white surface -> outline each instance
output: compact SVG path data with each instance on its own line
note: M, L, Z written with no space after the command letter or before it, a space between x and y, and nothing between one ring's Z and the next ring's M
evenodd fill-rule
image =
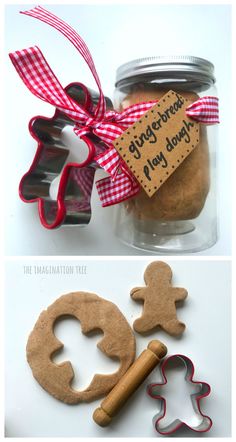
M230 137L231 79L231 7L227 5L136 5L116 5L51 5L47 8L61 17L75 28L85 40L93 56L103 86L104 94L112 97L113 93L116 69L121 64L132 59L151 55L174 54L191 54L211 60L214 64L220 101L219 152L219 195L220 239L215 246L199 255L231 255L231 182L230 165L231 141ZM7 185L6 210L6 254L11 255L31 254L36 255L76 255L80 254L97 255L135 255L146 254L121 244L113 235L113 220L114 208L102 208L95 190L93 198L93 216L90 225L82 230L78 227L70 228L62 228L56 231L48 231L41 227L38 217L36 205L22 203L16 194L21 176L29 169L37 145L28 133L27 125L30 118L38 114L50 116L54 113L52 107L31 95L16 73L6 53L37 44L40 47L62 84L66 85L72 81L80 81L94 88L93 80L80 56L71 44L57 32L48 26L32 18L18 14L19 10L29 9L29 5L17 6L6 6L5 77L5 102L6 154L5 181ZM167 20L169 24L169 34L166 30ZM132 38L127 38L132 32Z
M141 305L132 301L129 296L130 290L136 286L144 286L143 273L150 259L131 261L90 260L62 261L31 260L7 261L6 266L5 314L6 322L6 378L5 399L6 435L14 437L40 436L57 437L62 436L87 437L155 437L156 434L152 426L152 418L157 412L157 402L145 395L145 387L148 383L158 381L158 369L155 370L114 421L110 427L103 429L97 426L92 419L93 411L101 401L73 406L69 406L58 401L45 392L34 379L26 361L25 348L28 336L41 311L61 295L73 291L91 291L116 303L131 324L141 313ZM204 437L230 437L231 415L231 266L229 261L168 261L173 271L173 285L187 288L189 295L183 306L177 310L179 319L186 323L187 329L180 339L173 338L161 331L153 333L147 337L136 335L138 355L151 339L161 339L167 346L170 354L181 353L191 358L195 366L195 380L209 382L212 388L211 396L202 400L202 411L213 419L214 424L212 430ZM108 360L95 346L101 336L89 338L79 333L79 322L67 320L61 323L55 332L66 346L66 351L61 354L60 361L70 359L80 377L76 385L83 388L91 380L91 376L96 372L107 373L116 369L116 364ZM73 273L64 274L64 266L59 275L35 274L35 264L42 271L53 265L72 266ZM184 403L188 404L189 396L181 401L181 410ZM85 266L86 274L77 274L76 270L83 271ZM191 432L190 437L197 436Z

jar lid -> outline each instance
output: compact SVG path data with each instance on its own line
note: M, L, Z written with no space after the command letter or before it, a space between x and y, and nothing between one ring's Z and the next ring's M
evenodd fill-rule
M210 62L202 58L191 56L156 56L152 57L137 59L129 62L122 65L117 69L116 78L116 86L122 80L132 77L137 77L143 75L151 75L157 73L167 74L172 73L195 73L206 77L215 84L214 69L214 65Z

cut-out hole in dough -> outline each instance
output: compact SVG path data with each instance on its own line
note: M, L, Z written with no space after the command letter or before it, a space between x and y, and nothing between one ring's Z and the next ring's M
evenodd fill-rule
M67 316L60 319L55 323L54 330L55 336L63 343L64 347L52 356L52 361L58 365L66 361L70 361L73 367L74 375L71 385L73 389L81 391L87 388L95 374L111 374L117 371L120 365L119 361L109 358L101 352L100 348L97 348L97 344L102 338L103 332L99 330L94 331L87 335L84 335L81 330L80 322L75 318L71 316Z

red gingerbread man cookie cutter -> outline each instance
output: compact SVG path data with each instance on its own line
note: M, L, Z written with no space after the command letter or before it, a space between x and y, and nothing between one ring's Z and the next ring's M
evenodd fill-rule
M29 169L22 178L19 187L19 194L21 199L27 203L38 202L38 211L41 223L45 228L50 229L57 228L62 225L76 225L85 226L90 222L91 216L91 196L95 172L98 167L93 158L105 149L104 144L94 136L82 136L80 139L86 143L88 152L87 158L83 162L79 163L71 162L65 165L70 149L62 140L63 128L74 125L73 121L67 116L57 109L51 118L41 116L36 116L31 119L29 123L29 131L31 135L37 142L37 149L32 163ZM98 94L95 92L85 87L82 83L75 82L70 84L65 88L65 92L87 111L93 110L98 100ZM59 177L60 173L61 174L57 197L55 201L50 198L50 186L55 177ZM112 109L112 102L105 96L108 109Z
M194 372L194 366L192 361L185 355L176 354L166 358L160 366L160 369L163 381L160 383L153 383L148 385L147 392L151 397L160 401L160 411L154 416L153 421L156 431L163 435L171 435L182 427L184 427L196 432L201 433L209 431L213 424L211 418L202 413L200 403L201 399L209 395L211 391L211 388L209 384L205 382L197 381L193 380ZM169 362L173 363L180 360L184 365L186 369L185 380L191 384L193 384L193 387L199 386L200 390L191 394L191 398L193 410L200 420L199 424L195 426L191 426L179 419L176 419L166 426L161 425L163 420L166 415L167 408L166 399L160 395L160 388L167 384L166 369Z

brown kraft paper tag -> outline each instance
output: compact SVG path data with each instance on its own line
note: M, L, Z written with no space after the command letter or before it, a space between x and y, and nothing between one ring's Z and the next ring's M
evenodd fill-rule
M155 105L130 127L119 137L113 143L114 146L149 197L153 195L170 176L199 143L199 124L188 117L185 111L191 102L174 91L169 91Z

